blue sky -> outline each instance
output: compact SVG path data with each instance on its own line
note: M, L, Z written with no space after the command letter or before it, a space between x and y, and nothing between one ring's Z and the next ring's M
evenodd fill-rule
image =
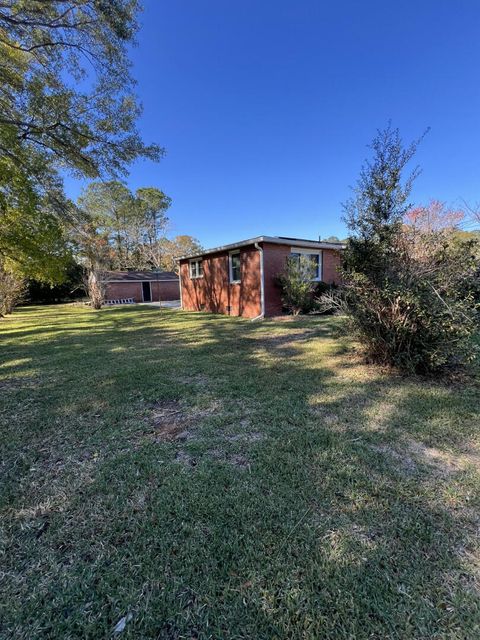
M348 197L376 129L391 120L407 141L417 137L428 127L432 127L415 157L423 169L411 199L418 204L434 198L456 204L461 199L480 201L480 81L480 4L479 0L403 0L397 3L381 0L202 0L146 0L137 47L132 51L133 73L144 109L139 128L147 142L157 141L168 151L161 163L136 162L127 182L130 187L157 186L173 198L171 234L192 234L206 247L263 234L312 238L345 234L340 203ZM67 190L76 197L79 186L68 180Z

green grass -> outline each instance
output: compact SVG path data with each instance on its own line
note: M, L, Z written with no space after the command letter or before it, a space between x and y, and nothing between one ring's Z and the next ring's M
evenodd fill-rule
M61 306L21 309L0 324L1 461L0 634L1 638L109 638L120 619L129 616L120 638L199 639L456 638L480 638L479 483L479 386L473 381L451 385L393 376L362 364L332 317L256 323L227 317L130 307L101 310Z

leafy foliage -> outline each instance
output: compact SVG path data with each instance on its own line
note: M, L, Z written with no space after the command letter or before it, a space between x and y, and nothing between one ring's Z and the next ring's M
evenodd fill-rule
M35 205L24 211L16 208L6 207L0 215L0 259L11 266L19 274L27 278L32 278L50 284L60 283L64 280L67 268L71 259L71 252L67 242L65 227L54 214Z
M203 247L197 239L188 235L178 235L173 238L163 238L159 244L160 266L167 271L178 271L178 264L176 259L181 256L195 255L200 253L203 251Z
M123 173L127 165L140 156L157 159L163 151L158 147L144 145L135 127L140 108L133 92L133 81L130 76L127 46L134 41L139 3L135 0L110 0L106 2L87 2L83 0L60 0L56 2L7 0L0 6L0 44L6 63L1 73L2 91L0 124L4 133L13 134L16 146L2 150L14 155L26 148L41 150L49 163L71 169L79 175L94 178L106 173Z
M283 272L277 276L277 282L281 289L281 298L284 306L294 315L311 312L315 305L314 295L317 287L317 283L314 279L316 271L316 266L309 257L305 255L301 255L297 258L291 258L287 259L286 266Z
M398 131L390 128L379 132L372 144L374 158L362 170L355 192L355 197L346 204L346 219L352 235L345 250L343 270L345 306L353 328L359 336L371 361L396 366L404 370L427 373L464 363L476 355L470 339L478 328L474 290L478 275L475 241L468 244L456 242L453 231L445 228L418 226L404 226L402 222L410 208L408 199L417 170L402 182L402 172L415 151L417 142L404 149Z
M461 210L457 210L449 208L446 203L435 200L431 200L428 205L414 207L407 212L405 218L405 223L412 228L421 232L428 232L457 229L459 225L465 218L465 213Z
M97 178L125 174L128 164L140 157L158 160L164 151L156 145L145 146L136 128L136 122L141 110L133 91L133 81L130 75L127 47L134 42L139 5L136 0L87 1L83 0L60 0L53 2L41 0L6 0L0 4L0 53L2 60L0 72L0 255L26 266L26 275L47 281L58 279L57 265L50 265L49 256L56 258L60 244L65 241L62 224L76 224L75 210L65 198L59 171L67 171L76 177ZM55 244L59 246L52 252L44 247Z
M62 283L53 285L34 279L28 279L27 284L27 299L30 304L51 304L70 301L84 296L82 276L83 278L83 269L72 258L71 262L67 265L65 278Z

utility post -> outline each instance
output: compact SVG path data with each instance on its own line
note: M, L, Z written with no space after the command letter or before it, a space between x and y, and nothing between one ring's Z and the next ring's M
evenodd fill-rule
M160 269L157 265L154 270L155 270L157 279L157 288L159 300L159 312L161 309L161 304L160 285Z

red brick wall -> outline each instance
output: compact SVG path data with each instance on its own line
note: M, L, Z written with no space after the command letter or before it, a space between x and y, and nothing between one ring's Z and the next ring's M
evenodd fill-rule
M338 270L341 263L341 255L340 251L325 249L323 251L323 269L322 280L329 284L341 284L341 279L340 274Z
M107 282L106 285L105 299L110 300L126 298L133 298L137 302L142 302L142 290L140 282L131 282L127 283L121 282Z
M180 267L183 309L194 311L204 310L217 313L255 317L261 313L260 272L259 252L253 246L241 247L241 282L237 284L230 284L229 279L228 252L223 252L203 257L204 277L191 279L189 275L189 263L188 259L182 261ZM280 291L275 282L275 277L283 271L287 259L291 252L291 245L282 245L270 243L263 243L264 263L265 316L274 316L282 313L282 305ZM323 249L323 282L339 284L340 278L337 269L340 263L340 253L330 249Z
M157 302L159 299L163 301L176 300L180 300L180 290L179 281L165 281L155 282L151 282L152 300Z
M263 244L264 253L264 278L265 300L265 316L274 316L282 313L282 305L279 288L275 283L275 277L283 271L288 257L291 251L291 246L265 243Z
M203 277L191 279L189 275L189 260L182 260L180 267L180 272L182 288L182 305L185 310L198 311L203 309L209 312L248 317L257 317L261 312L260 289L260 269L259 252L253 246L241 247L240 253L241 267L241 283L229 283L229 275L228 252L223 252L203 257Z
M142 289L142 282L106 282L106 294L105 296L107 300L127 298L133 298L135 302L143 302ZM159 301L159 294L161 300L177 300L180 298L179 285L179 281L169 281L159 282L151 281L151 289L152 301Z
M278 315L282 313L281 293L279 288L275 283L275 277L283 271L287 259L290 254L292 249L292 245L283 245L264 243L264 250L265 305L265 316L271 316ZM330 249L323 249L322 280L329 284L340 282L340 277L337 269L340 265L340 252Z

